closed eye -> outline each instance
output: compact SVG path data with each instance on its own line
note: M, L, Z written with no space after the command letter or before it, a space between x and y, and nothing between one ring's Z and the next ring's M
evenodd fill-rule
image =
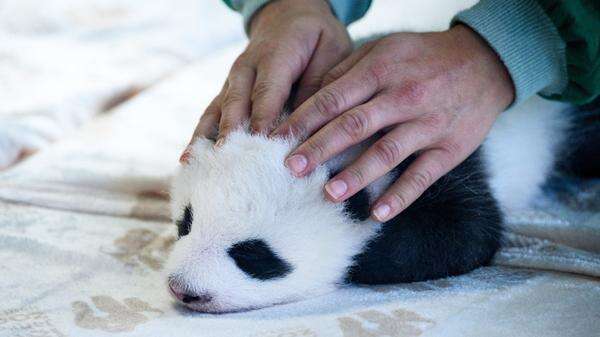
M193 211L190 203L185 208L183 216L180 219L176 221L176 224L178 228L178 237L180 238L189 234L190 233L193 220Z
M228 254L242 271L252 277L261 280L268 280L282 277L291 272L292 266L274 253L264 240L251 239L245 241L239 242L230 247L227 252Z

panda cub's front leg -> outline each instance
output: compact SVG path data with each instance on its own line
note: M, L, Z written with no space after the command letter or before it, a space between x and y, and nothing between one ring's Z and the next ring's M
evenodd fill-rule
M351 283L378 284L421 281L462 274L489 263L500 245L502 221L502 214L490 190L479 150L461 164L434 184L416 201L399 215L383 224L377 235L367 243L362 252L354 256L354 264L349 268L346 280ZM369 189L364 189L346 202L345 206L349 215L360 221L365 220L368 216L368 200L373 202L375 198L369 194ZM391 172L388 181L393 182L414 159L414 155Z

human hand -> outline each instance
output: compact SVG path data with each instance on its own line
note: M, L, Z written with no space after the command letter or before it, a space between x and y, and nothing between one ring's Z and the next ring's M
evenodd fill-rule
M258 133L267 133L271 131L289 96L293 83L298 83L296 100L292 105L297 106L319 89L324 75L351 52L351 42L346 29L334 16L325 0L278 0L268 4L254 16L251 22L249 43L245 50L235 61L222 89L203 114L194 132L191 143L199 136L207 137L216 135L217 145L221 144L225 137L249 118L251 131ZM179 161L186 161L186 150Z
M286 158L286 166L297 176L303 176L336 154L384 129L386 133L355 161L329 181L324 187L327 198L335 202L344 201L376 179L390 171L410 155L416 153L418 157L374 204L371 216L380 221L386 221L397 215L414 201L433 183L469 156L482 142L499 113L513 101L514 89L509 75L500 59L481 37L465 25L457 25L445 32L431 33L396 33L365 44L329 72L325 78L322 89L303 103L292 115L273 132L273 137L293 134L302 138L310 137Z

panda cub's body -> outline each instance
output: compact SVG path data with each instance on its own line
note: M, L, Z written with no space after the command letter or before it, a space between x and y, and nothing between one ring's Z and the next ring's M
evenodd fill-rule
M201 139L194 144L190 161L182 166L173 183L172 208L181 239L176 243L169 262L169 287L176 298L192 309L205 312L230 312L295 301L332 291L339 285L350 283L377 284L420 281L462 274L489 263L500 244L504 209L524 207L536 193L554 163L555 154L567 127L565 113L566 105L535 98L501 115L483 145L465 161L437 182L400 215L382 225L369 219L369 206L402 172L414 158L410 158L341 205L328 202L323 195L323 186L330 176L356 158L377 136L344 152L304 178L294 178L283 164L284 158L297 144L292 140L273 140L239 131L232 134L221 148L214 150L212 141Z

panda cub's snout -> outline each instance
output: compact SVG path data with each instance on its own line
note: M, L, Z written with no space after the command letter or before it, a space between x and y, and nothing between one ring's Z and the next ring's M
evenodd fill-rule
M237 267L241 271L249 277L262 281L271 280L284 277L291 272L292 266L275 254L263 240L257 239L250 239L236 243L227 249L227 254L231 260ZM199 289L194 287L194 282L187 283L184 279L179 278L175 273L168 277L168 287L170 292L178 301L191 308L198 311L205 311L209 312L214 308L213 300L219 294L213 294L210 289Z
M226 249L226 254L230 261L228 262L233 264L248 277L263 281L271 280L283 277L290 273L293 268L290 264L277 255L272 249L264 240L255 238L250 238L235 243ZM183 304L195 310L210 312L216 310L215 305L218 301L213 301L217 295L213 293L210 289L203 289L195 286L200 280L190 280L185 277L186 270L184 269L178 272L168 275L168 288L172 296ZM185 208L179 220L176 221L178 236L179 240L189 235L192 230L194 217L193 207L189 203Z

